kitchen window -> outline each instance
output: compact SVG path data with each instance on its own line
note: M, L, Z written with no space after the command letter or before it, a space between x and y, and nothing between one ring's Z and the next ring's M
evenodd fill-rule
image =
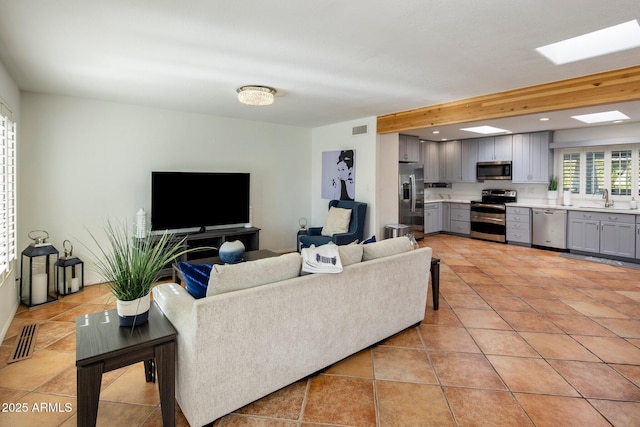
M556 159L561 162L559 182L562 182L562 191L569 190L578 197L586 199L592 198L597 199L602 196L604 189L609 189L611 196L623 200L629 200L633 195L640 196L640 144L623 146L571 148L559 149Z

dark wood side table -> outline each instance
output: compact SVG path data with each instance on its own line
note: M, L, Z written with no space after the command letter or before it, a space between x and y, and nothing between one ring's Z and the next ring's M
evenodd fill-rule
M76 347L78 426L96 426L96 421L101 385L102 374L137 362L144 361L147 382L154 381L156 367L163 422L163 426L175 426L175 372L176 350L176 330L164 315L155 302L151 302L148 322L134 328L119 326L116 310L105 311L76 317Z
M440 265L440 258L436 257L431 257L431 265L430 272L431 276L432 290L433 306L434 310L438 310L439 306L439 287Z

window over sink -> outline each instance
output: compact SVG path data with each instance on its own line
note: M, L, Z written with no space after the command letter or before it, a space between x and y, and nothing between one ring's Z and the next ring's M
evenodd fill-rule
M620 199L629 199L633 196L640 196L640 144L621 147L593 147L569 148L560 150L561 168L559 180L562 184L562 191L568 190L580 197L587 198L600 197L605 189L609 189L612 196L621 196Z

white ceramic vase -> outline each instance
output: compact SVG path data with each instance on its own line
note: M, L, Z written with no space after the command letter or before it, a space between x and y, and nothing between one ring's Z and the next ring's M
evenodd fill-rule
M127 327L141 325L147 322L150 308L150 293L144 296L135 300L127 301L116 300L116 306L119 319L119 325Z

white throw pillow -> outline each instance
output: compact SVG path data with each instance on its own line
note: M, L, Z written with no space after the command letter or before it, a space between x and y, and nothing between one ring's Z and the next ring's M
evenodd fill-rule
M346 233L349 228L349 224L351 217L352 210L350 209L339 208L332 206L329 211L326 221L323 228L322 227L321 235L330 237L337 233Z
M389 256L409 251L413 249L410 239L403 235L402 237L392 238L369 244L363 245L363 256L362 260L365 261Z

